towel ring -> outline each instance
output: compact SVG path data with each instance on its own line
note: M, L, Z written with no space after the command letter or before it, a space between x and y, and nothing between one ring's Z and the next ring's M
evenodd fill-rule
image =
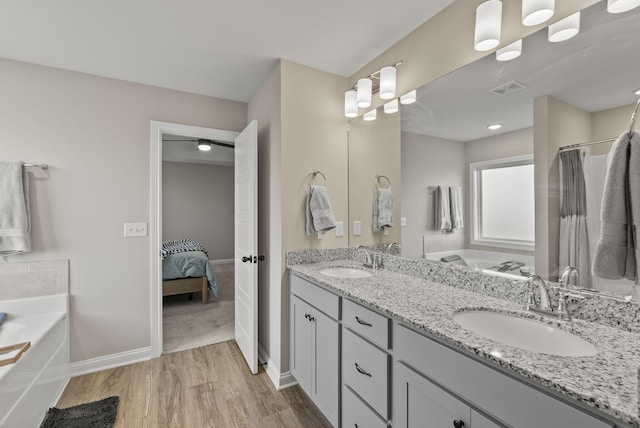
M317 175L321 175L323 177L324 181L324 185L326 186L327 180L326 176L320 171L319 170L315 170L310 173L310 177L308 183L310 190L311 188L311 182Z
M379 190L380 190L380 181L381 179L385 179L387 181L388 185L388 189L392 188L391 187L391 183L389 178L383 175L376 175L376 189Z

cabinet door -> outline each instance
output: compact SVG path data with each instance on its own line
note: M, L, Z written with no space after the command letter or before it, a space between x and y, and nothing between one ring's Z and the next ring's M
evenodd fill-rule
M496 423L479 413L473 409L471 409L471 422L472 428L502 428L503 426Z
M311 383L312 367L312 323L310 320L312 310L309 305L292 294L291 299L291 372L302 388L307 394L312 395Z
M472 427L470 417L471 409L465 404L455 398L425 378L401 364L397 363L394 375L395 379L396 403L394 410L394 428L452 427L456 426L453 421L458 421L459 426Z
M327 316L315 309L314 308L312 316L312 324L315 329L315 337L313 367L313 395L312 397L318 406L333 425L338 427L339 389L339 324Z

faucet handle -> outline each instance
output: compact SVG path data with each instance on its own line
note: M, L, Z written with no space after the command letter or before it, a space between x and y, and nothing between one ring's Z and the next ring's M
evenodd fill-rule
M571 321L571 316L567 306L567 295L561 291L560 291L558 299L558 305L556 311L559 320L567 321Z

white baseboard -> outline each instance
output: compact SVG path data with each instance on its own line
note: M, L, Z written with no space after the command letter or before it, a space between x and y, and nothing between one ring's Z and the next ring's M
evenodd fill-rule
M151 347L147 347L137 349L95 358L77 362L71 363L70 368L70 373L71 377L77 376L117 367L149 360L152 358Z
M213 260L209 260L210 264L214 265L219 264L227 264L235 262L233 258L230 259L223 259Z
M281 373L279 369L276 365L270 358L264 349L259 345L258 347L259 361L266 365L265 370L267 374L277 390L285 389L297 385L297 381L290 372Z

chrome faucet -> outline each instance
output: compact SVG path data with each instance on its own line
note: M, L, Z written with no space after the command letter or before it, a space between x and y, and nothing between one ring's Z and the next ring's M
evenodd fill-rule
M386 248L386 252L387 254L391 254L391 250L394 248L396 248L399 252L401 248L401 247L399 243L393 242L391 243L389 243Z
M571 320L571 316L569 311L567 307L567 296L566 291L568 288L569 283L572 276L576 276L576 284L574 285L579 285L579 273L576 267L571 266L567 266L562 272L560 281L561 285L559 292L559 297L557 311L556 311L559 319L569 321Z
M546 282L539 275L534 275L528 278L529 290L526 306L527 310L534 312L552 316L562 321L571 321L571 317L566 304L566 294L562 291L566 288L566 284L560 287L558 304L555 311L552 306ZM540 303L536 302L534 291L537 282L540 293ZM565 276L563 273L562 281L564 284Z
M358 245L355 249L356 252L363 250L365 254L366 258L364 263L362 265L368 268L375 268L374 263L373 263L371 254L367 248L362 245Z

